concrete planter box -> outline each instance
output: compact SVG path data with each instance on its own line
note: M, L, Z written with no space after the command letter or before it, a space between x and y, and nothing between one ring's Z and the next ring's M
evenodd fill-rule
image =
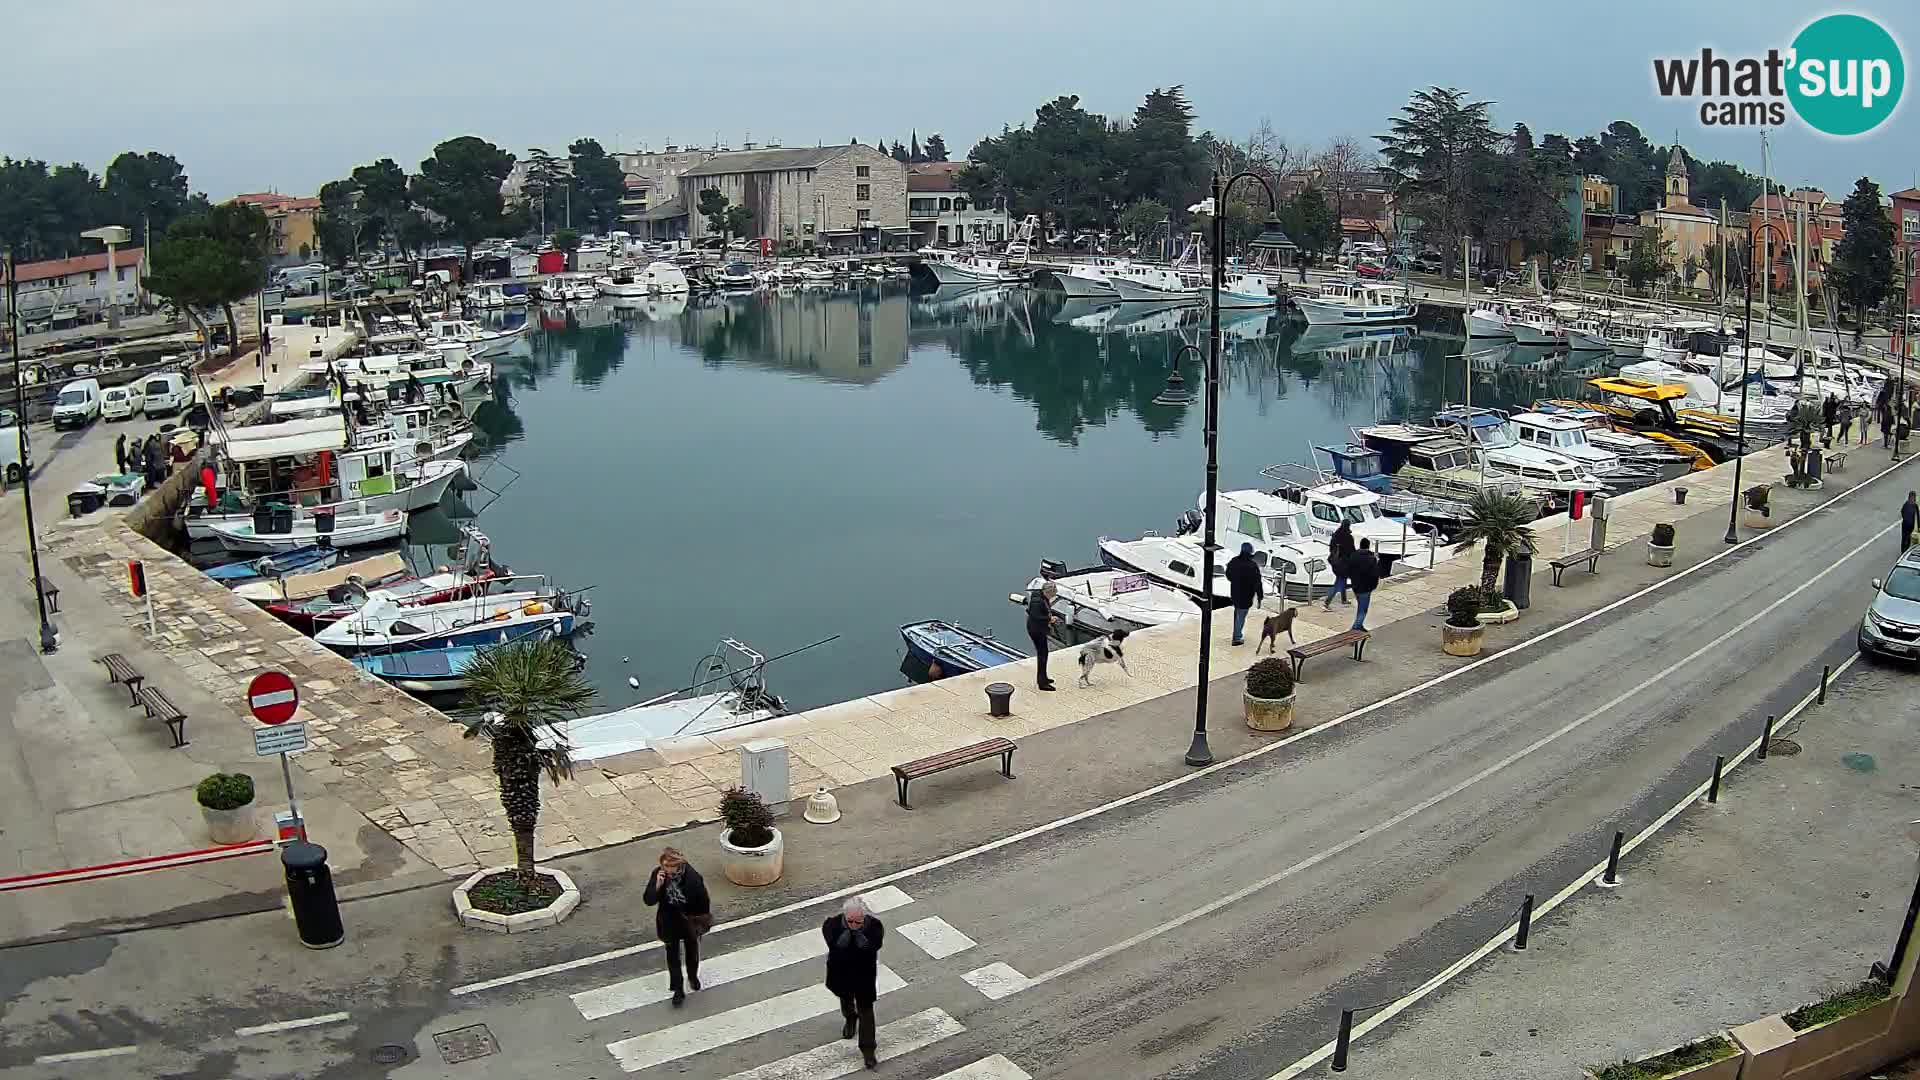
M546 908L524 913L505 915L484 911L474 907L469 898L469 890L486 877L499 873L514 870L515 866L500 866L481 870L473 874L454 890L453 902L457 917L463 926L498 933L520 933L555 925L566 919L581 901L578 888L564 872L544 867L536 867L535 874L555 880L561 887L561 894Z
M755 887L772 884L782 876L784 861L784 837L779 829L774 828L772 842L760 848L741 848L730 843L731 829L723 833L719 841L722 851L722 872L727 879L737 885Z
M200 809L210 837L215 844L224 845L245 843L254 840L257 834L257 817L255 804L250 804L227 810L215 810L202 805Z
M1739 1080L1747 1056L1741 1052L1741 1044L1728 1033L1717 1033L1731 1042L1735 1051L1730 1055L1710 1063L1689 1067L1663 1074L1663 1080ZM1583 1080L1596 1080L1597 1073L1589 1069L1583 1069L1580 1074ZM1645 1056L1651 1059L1678 1047Z
M1743 527L1755 530L1764 530L1771 529L1775 524L1767 512L1758 510L1743 506L1741 513L1741 523Z
M1510 601L1503 601L1502 608L1498 611L1478 613L1477 619L1481 626L1502 625L1516 621L1519 617L1519 609Z
M1663 546L1654 544L1650 540L1647 545L1647 565L1664 568L1673 566L1674 547L1670 545Z
M1442 650L1449 655L1465 657L1479 655L1482 651L1485 630L1481 625L1468 628L1455 626L1449 623L1442 623Z
M1251 730L1267 732L1279 732L1288 730L1292 726L1294 702L1297 695L1289 695L1283 698L1262 698L1243 692L1245 722Z
M1888 1030L1898 1004L1897 999L1889 999L1847 1016L1796 1032L1792 1043L1783 1049L1787 1054L1787 1071L1781 1075L1792 1076L1797 1071L1819 1066L1819 1071L1811 1075L1853 1075L1853 1068L1866 1069L1882 1063L1873 1044Z

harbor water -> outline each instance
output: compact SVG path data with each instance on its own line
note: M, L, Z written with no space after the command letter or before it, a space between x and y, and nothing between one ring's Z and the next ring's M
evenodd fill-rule
M1205 309L1106 308L1037 290L995 287L910 294L905 285L868 286L532 309L536 330L496 363L495 399L475 416L485 446L473 469L485 488L462 496L502 559L518 571L552 574L563 587L592 586L594 633L579 642L604 709L663 694L697 681L696 663L722 639L735 638L772 657L835 635L837 640L771 666L771 688L802 709L902 685L900 624L940 617L1027 647L1021 610L1009 602L1048 557L1077 566L1098 562L1097 538L1169 531L1204 487L1204 363L1192 350L1179 358L1193 406L1155 405L1182 343L1206 349ZM1220 415L1220 486L1269 486L1261 467L1308 460L1313 444L1345 444L1350 425L1420 416L1467 395L1461 336L1409 331L1312 332L1274 312L1228 312L1223 327ZM1473 403L1504 407L1581 391L1597 360L1510 346L1473 353Z

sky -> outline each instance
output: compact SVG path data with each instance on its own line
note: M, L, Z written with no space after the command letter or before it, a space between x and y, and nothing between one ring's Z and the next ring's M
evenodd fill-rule
M1695 105L1659 99L1650 73L1653 56L1755 54L1786 45L1811 16L1841 9L1878 18L1914 57L1920 10L1904 3L1830 10L1784 0L1708 3L1369 2L1304 3L1293 0L975 0L931 7L888 0L699 0L562 0L544 5L498 0L337 0L298 6L273 0L64 0L50 4L8 3L0 23L0 155L81 162L99 171L120 150L161 150L180 158L196 188L218 199L260 189L307 195L359 164L390 156L412 171L443 138L476 133L518 154L591 135L610 150L777 140L789 146L899 139L941 131L954 157L1059 94L1077 94L1095 112L1127 114L1152 87L1184 84L1203 128L1240 139L1264 119L1294 146L1379 134L1413 90L1439 83L1492 101L1495 125L1580 136L1626 118L1659 144L1678 136L1695 156L1761 167L1759 130L1702 127ZM1772 136L1775 179L1818 185L1839 198L1863 174L1892 191L1920 181L1920 124L1911 100L1871 134L1845 140L1822 137L1792 119Z

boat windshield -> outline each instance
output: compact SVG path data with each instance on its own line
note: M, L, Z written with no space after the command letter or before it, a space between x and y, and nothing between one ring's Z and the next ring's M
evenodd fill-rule
M1920 602L1920 570L1910 567L1901 566L1894 568L1887 579L1884 590L1890 596L1907 601Z
M1263 517L1266 538L1273 540L1283 540L1311 536L1310 526L1306 514L1303 512L1294 514Z

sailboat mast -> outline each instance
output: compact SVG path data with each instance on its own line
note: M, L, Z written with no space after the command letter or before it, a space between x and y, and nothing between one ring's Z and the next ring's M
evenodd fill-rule
M1471 327L1470 316L1471 273L1469 268L1470 256L1470 239L1463 235L1463 319L1467 334L1462 353L1465 388L1465 404L1471 417L1471 394L1472 390L1471 363Z
M1763 257L1762 290L1761 294L1765 331L1765 342L1771 344L1772 319L1770 301L1770 292L1772 261L1770 257L1771 247L1771 234L1769 230L1770 214L1770 200L1772 192L1768 135L1763 129L1762 136L1763 181L1762 216L1762 228L1761 232Z

